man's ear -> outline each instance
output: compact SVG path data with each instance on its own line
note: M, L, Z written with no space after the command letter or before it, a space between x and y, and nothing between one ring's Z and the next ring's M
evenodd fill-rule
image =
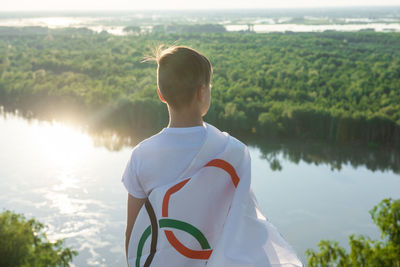
M163 103L167 103L166 102L161 93L159 89L157 87L157 92L160 99Z
M203 101L206 95L205 85L204 84L200 86L197 91L197 96L198 100Z

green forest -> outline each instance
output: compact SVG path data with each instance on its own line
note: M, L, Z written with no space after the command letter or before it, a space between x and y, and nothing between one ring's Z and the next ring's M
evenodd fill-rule
M155 48L161 44L187 45L199 50L209 58L214 68L214 75L212 79L212 104L205 120L232 134L313 139L335 142L369 145L382 145L400 148L400 49L400 33L352 32L296 33L291 32L262 34L225 32L203 33L196 32L186 33L158 31L153 33L116 36L104 32L96 33L86 29L51 29L40 27L0 27L0 103L9 111L18 109L26 116L45 116L56 117L62 114L74 114L84 118L85 122L93 126L105 125L119 129L123 132L144 129L154 131L166 125L168 117L165 105L159 101L156 92L156 64L149 62L143 62L143 58L152 54Z

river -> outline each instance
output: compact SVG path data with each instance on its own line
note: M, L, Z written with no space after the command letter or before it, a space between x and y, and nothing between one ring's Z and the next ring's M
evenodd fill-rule
M372 30L378 32L400 32L400 24L398 19L389 20L384 18L372 20L373 19L358 19L353 21L349 18L343 18L343 22L336 24L318 24L310 25L298 23L298 24L288 22L276 24L265 19L261 20L263 23L259 24L260 20L251 20L247 23L233 24L229 20L228 22L218 21L221 24L230 32L245 31L249 29L248 23L250 23L253 31L257 33L286 32L319 32L330 31L353 32L365 30ZM37 26L53 28L61 28L65 27L80 28L84 27L98 33L105 31L114 35L128 35L129 33L124 30L128 23L123 20L122 25L106 25L114 21L117 24L121 24L115 17L76 17L72 16L56 17L43 17L21 18L7 18L2 17L0 12L0 26L17 27ZM141 26L141 32L148 32L152 30L153 25L147 24Z
M47 122L34 119L26 119L10 113L3 113L0 117L0 208L22 213L28 218L34 217L46 224L49 239L67 238L66 244L77 250L80 254L73 260L74 266L124 266L124 234L127 193L120 181L121 176L134 144L118 145L121 139L115 134L93 137L76 127L58 122ZM315 248L320 239L336 240L346 247L348 234L363 234L379 239L379 231L370 218L368 211L384 198L400 198L399 153L391 151L374 151L334 146L325 146L304 142L288 144L250 140L245 142L249 144L252 161L252 186L263 212L295 249L304 261L304 251L308 248Z

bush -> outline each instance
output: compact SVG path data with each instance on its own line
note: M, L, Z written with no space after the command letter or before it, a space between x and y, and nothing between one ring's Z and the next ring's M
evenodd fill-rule
M54 243L51 243L48 239L44 231L44 225L36 220L34 219L27 220L23 215L14 213L10 211L0 212L0 266L6 266L10 267L19 266L23 267L27 266L31 267L40 266L70 266L73 256L77 256L77 252L68 248L64 248L64 240L58 240Z
M350 266L400 266L400 200L384 199L370 211L371 216L374 222L379 228L381 232L381 236L382 240L372 240L361 235L357 237L353 235L349 236L350 253L347 253L344 248L340 247L337 242L322 240L318 245L320 251L316 252L310 249L305 252L308 258L308 266L341 266L345 267Z

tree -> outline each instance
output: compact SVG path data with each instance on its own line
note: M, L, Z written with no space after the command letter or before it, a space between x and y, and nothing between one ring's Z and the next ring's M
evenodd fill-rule
M320 251L316 252L310 249L305 252L308 258L308 266L341 266L345 267L372 266L387 266L400 267L400 200L384 199L370 211L371 216L374 222L379 228L381 232L381 236L382 240L372 240L361 235L357 237L353 235L349 236L350 253L347 253L344 248L340 247L337 242L322 240L318 245Z
M31 219L27 220L22 214L17 214L10 211L6 211L0 214L0 266L7 266L12 267L16 266L20 267L53 266L70 266L69 264L72 260L73 256L77 256L77 252L69 248L64 248L64 240L58 240L54 243L49 241L44 231L44 225L35 219Z

